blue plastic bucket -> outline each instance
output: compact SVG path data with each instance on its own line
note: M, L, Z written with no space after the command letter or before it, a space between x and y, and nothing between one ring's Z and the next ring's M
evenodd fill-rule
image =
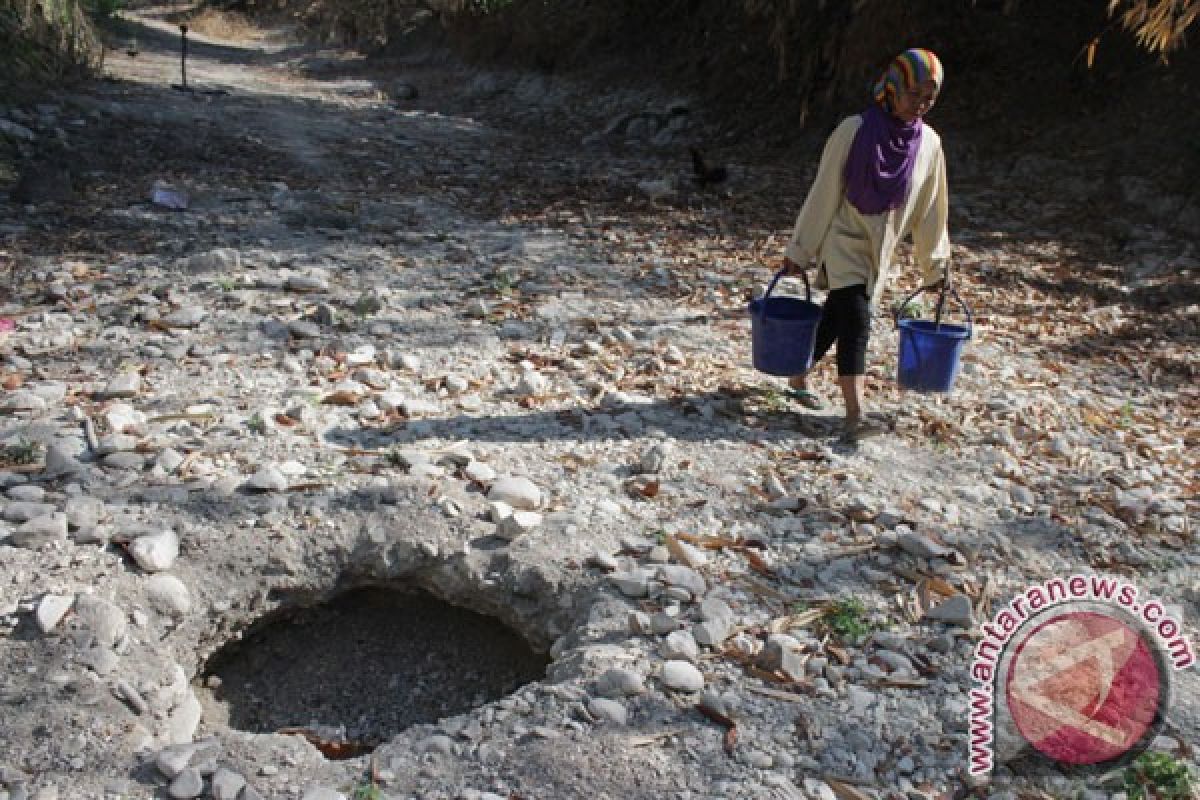
M751 319L752 335L752 362L755 369L764 373L777 376L790 376L804 374L811 368L817 329L822 313L821 306L811 302L811 291L806 273L804 277L807 298L771 297L776 284L784 274L782 270L775 275L763 296L751 302L748 308Z
M899 352L897 368L897 381L902 388L922 392L950 392L961 369L961 354L966 341L972 337L971 312L954 291L949 290L965 312L967 319L967 326L940 322L945 296L944 289L938 301L936 320L897 319L899 334ZM918 290L902 306L902 310L922 290Z

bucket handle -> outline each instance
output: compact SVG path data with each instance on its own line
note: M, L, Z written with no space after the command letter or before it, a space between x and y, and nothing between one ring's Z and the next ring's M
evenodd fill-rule
M765 317L766 313L767 301L770 297L780 279L785 276L787 270L784 268L778 271L770 282L765 293L762 297L761 310L760 316ZM802 271L801 275L804 281L806 291L805 296L806 302L811 302L811 287L808 276L807 271Z
M940 328L945 302L948 295L955 300L966 316L967 326L967 339L973 338L973 318L969 307L953 287L943 283L940 290L935 315L935 330ZM899 327L900 315L912 300L925 291L932 291L932 287L920 287L905 299L903 303L893 312L895 326Z

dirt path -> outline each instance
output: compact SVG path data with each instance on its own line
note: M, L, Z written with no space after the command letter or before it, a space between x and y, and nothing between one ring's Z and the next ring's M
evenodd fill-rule
M717 191L691 184L685 146L711 133L700 111L649 91L600 94L541 77L464 70L445 61L401 62L396 73L267 37L237 43L192 38L188 83L202 92L178 92L178 39L162 12L129 17L139 53L110 55L111 81L63 98L31 123L45 140L59 127L78 157L73 203L0 207L0 233L17 262L6 314L19 322L5 342L3 576L0 586L0 695L8 732L0 746L0 797L235 796L330 798L375 786L387 798L781 798L965 796L971 655L983 622L1031 583L1079 573L1113 574L1164 601L1195 643L1200 606L1196 548L1196 308L1186 280L1147 267L1131 282L1121 268L1162 258L1189 270L1189 246L1162 230L1121 251L1076 205L1005 184L1055 161L1005 165L1005 179L961 156L953 229L960 289L977 314L963 373L950 396L905 393L895 386L895 334L885 313L876 321L870 393L893 433L850 449L834 441L838 410L806 414L750 366L746 305L777 256L813 165L771 162L731 146L731 179ZM501 620L552 660L546 679L465 713L400 730L369 757L329 762L301 736L239 732L208 658L255 622L361 586L412 586ZM411 649L428 667L388 669L404 648L364 647L353 706L337 706L337 686L260 715L355 735L407 714L353 720L373 691L388 709L388 680L413 673L472 694L472 650L451 647L456 617L433 617ZM991 797L1106 790L1042 767L1009 737ZM1186 759L1200 741L1195 668L1173 674L1175 696L1157 746ZM303 642L261 654L252 670L303 683ZM188 210L171 212L148 201L156 180L187 193ZM362 633L356 630L311 650L344 653ZM835 396L827 368L817 387Z

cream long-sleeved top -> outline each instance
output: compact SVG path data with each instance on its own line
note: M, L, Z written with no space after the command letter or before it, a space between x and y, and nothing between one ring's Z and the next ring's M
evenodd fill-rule
M929 125L924 125L909 190L902 206L880 214L862 215L846 198L844 164L862 120L857 114L842 121L826 142L813 186L799 214L785 255L803 268L815 259L820 266L815 285L822 289L835 289L864 283L872 306L876 306L883 289L892 277L896 245L907 233L912 235L916 260L925 286L942 279L952 253L948 233L948 193L944 155L939 135Z

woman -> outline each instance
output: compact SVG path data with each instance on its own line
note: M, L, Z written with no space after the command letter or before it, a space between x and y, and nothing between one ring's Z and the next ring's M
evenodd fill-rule
M942 65L931 51L911 48L895 58L874 86L874 103L864 113L845 119L827 140L814 183L800 212L782 263L787 274L795 275L819 263L815 286L829 290L816 336L814 364L837 342L838 383L845 402L844 438L851 442L885 429L864 415L863 398L871 312L892 275L895 245L910 233L925 286L938 286L946 276L951 249L947 231L948 199L945 163L939 135L921 119L935 103L943 81ZM790 378L791 392L805 408L822 409L823 401L808 388L807 374Z

